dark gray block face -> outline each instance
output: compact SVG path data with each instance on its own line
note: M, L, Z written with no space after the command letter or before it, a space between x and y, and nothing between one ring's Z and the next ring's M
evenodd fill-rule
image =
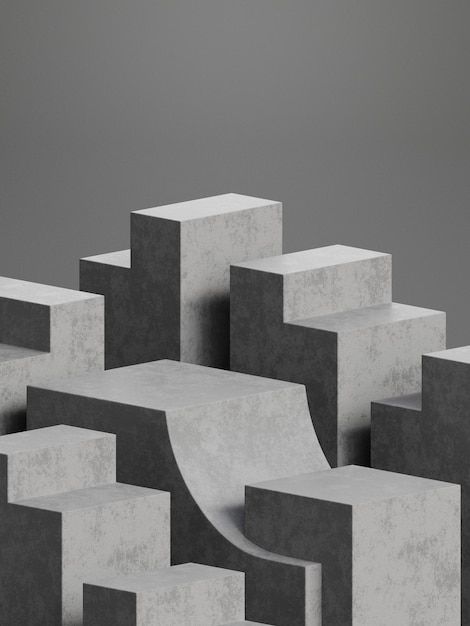
M82 259L80 267L80 289L105 295L106 301L106 367L110 368L167 358L217 367L229 367L229 268L231 263L280 253L282 249L282 204L277 202L235 194L226 194L218 196L132 212L131 217L131 250Z
M172 492L172 557L175 564L191 561L246 572L246 618L280 626L319 625L321 621L321 568L317 563L273 554L247 540L243 530L244 484L328 468L327 463L316 438L308 411L305 389L300 385L171 361L159 361L104 372L97 376L87 376L29 389L28 426L34 428L65 421L69 424L115 433L117 437L117 474L120 481Z
M422 352L445 347L445 313L438 312L391 302L391 255L342 246L329 246L324 248L234 264L231 269L231 369L305 384L313 423L323 449L331 465L342 465L350 463L368 464L370 453L370 401L399 393L411 393L419 386L421 373L420 362Z
M192 563L187 563L151 572L123 577L113 577L84 583L84 626L110 626L134 624L138 626L187 626L191 625L218 626L227 622L243 618L245 609L244 594L244 573ZM123 616L131 618L126 623ZM133 604L134 614L129 613Z
M460 624L460 489L457 485L354 466L340 468L270 481L246 487L245 525L247 537L268 550L295 557L301 556L322 563L323 583L323 626L347 625L366 626L394 626L398 624L448 626Z
M25 429L26 385L32 383L39 383L52 379L89 371L102 370L104 366L104 299L100 296L44 285L0 277L0 435Z
M167 493L115 482L115 435L61 425L32 431L7 435L0 438L0 550L2 565L0 569L0 624L13 624L78 626L82 621L82 585L85 578L150 570L170 564L170 497Z
M470 472L468 461L470 446L470 424L468 418L470 411L470 346L423 355L423 376L422 393L406 398L394 398L375 403L372 407L372 463L375 467L460 483L462 488L462 624L470 623Z

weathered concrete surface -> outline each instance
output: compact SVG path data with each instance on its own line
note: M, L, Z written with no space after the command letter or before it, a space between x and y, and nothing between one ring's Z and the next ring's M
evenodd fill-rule
M447 483L355 466L348 466L330 470L278 479L246 487L246 536L264 548L290 556L318 561L322 564L323 580L323 625L386 626L420 626L458 626L460 622L460 486Z
M116 433L118 454L117 471L118 479L125 482L170 491L172 495L172 555L174 564L193 561L246 572L247 618L281 626L318 625L321 621L321 568L317 563L275 555L246 540L243 529L245 484L327 468L327 463L319 445L310 419L304 386L172 361L159 361L119 369L29 389L28 426L34 428L61 422Z
M282 250L282 203L235 194L226 194L211 197L133 212L131 216L131 249L82 259L80 267L80 286L83 290L103 294L106 299L106 367L110 368L167 358L217 367L229 367L229 265L243 260L279 254Z
M331 465L368 464L370 452L370 401L388 396L413 392L420 381L420 360L423 352L445 348L445 313L399 304L391 302L391 255L343 246L329 246L322 248L235 264L231 267L231 369L248 373L306 384L310 410L317 435Z
M84 586L84 626L154 626L158 625L171 626L186 626L193 625L216 626L244 617L244 573L192 563L187 563L151 572L123 577L114 577L86 582Z
M100 296L44 285L0 277L0 435L25 429L26 385L32 383L41 383L51 379L104 368L104 299Z
M423 370L422 395L418 390L414 395L376 402L372 406L372 463L374 467L459 483L462 489L462 624L470 624L470 467L468 462L470 451L470 346L424 355L422 360Z
M64 426L54 427L0 437L0 556L0 623L34 626L79 626L82 622L82 585L85 578L150 570L170 564L170 494L115 482L115 435Z

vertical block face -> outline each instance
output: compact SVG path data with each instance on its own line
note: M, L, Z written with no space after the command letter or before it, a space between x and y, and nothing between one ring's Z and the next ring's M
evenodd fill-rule
M115 605L128 607L135 597L135 618L131 614L129 623L138 626L152 626L158 624L169 626L186 626L190 624L209 626L219 626L231 621L244 618L244 573L190 563L169 568L164 568L154 572L121 578L113 578L85 584L84 592L85 606L85 615L84 626L114 626L125 623L118 618L118 622L112 621L117 613ZM94 610L100 612L100 623L93 614Z
M410 626L421 624L435 625L460 624L460 488L456 485L352 466L247 486L246 493L246 535L264 548L294 557L302 553L305 558L321 561L323 570L323 625L347 624L366 626L406 624Z

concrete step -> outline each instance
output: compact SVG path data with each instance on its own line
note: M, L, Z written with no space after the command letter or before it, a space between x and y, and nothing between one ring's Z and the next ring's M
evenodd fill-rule
M245 528L247 537L264 548L281 554L315 560L322 564L322 625L327 626L347 625L356 626L393 626L405 624L425 623L430 626L457 626L460 622L460 489L458 485L355 466L346 467L289 477L246 487Z
M123 577L114 577L93 581L86 581L84 585L84 626L128 626L132 624L136 626L215 626L243 618L244 612L244 573L192 563L188 563L151 572Z

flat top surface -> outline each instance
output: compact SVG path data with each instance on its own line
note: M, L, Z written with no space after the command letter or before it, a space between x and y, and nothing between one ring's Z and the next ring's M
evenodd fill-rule
M247 268L269 273L285 275L334 266L342 264L391 256L389 254L341 245L332 245L319 248L248 261L234 264L237 267Z
M453 487L459 487L448 483L358 466L351 465L328 470L259 483L251 487L319 500L339 503L351 506L414 494L418 494L430 490Z
M436 315L445 315L439 311L396 303L387 303L323 316L319 316L300 320L296 320L288 323L299 326L308 327L335 332L344 332L396 323L402 321Z
M106 265L110 265L118 267L129 268L131 267L131 253L130 249L126 249L128 250L123 250L86 257L81 260L86 261L100 263Z
M165 492L121 483L112 483L114 484L104 485L33 498L15 501L15 505L27 506L29 507L63 513L70 511L104 506L121 501L127 501L133 499L145 497L155 497L165 495L169 495Z
M0 277L0 298L23 301L48 306L68 303L77 301L102 298L102 296L87 293L53 286L13 279L4 277Z
M458 362L468 364L470 364L470 346L464 346L456 348L430 353L425 356Z
M243 573L226 569L193 563L183 564L134 575L109 577L96 580L86 580L85 584L121 590L135 593L156 591L161 588L174 587L190 584L197 581L206 580L211 580L230 577L244 577Z
M422 394L419 392L415 393L391 398L387 398L373 403L376 404L385 405L400 408L417 411L422 411Z
M252 395L279 391L285 389L299 388L297 384L174 361L163 360L83 375L84 376L47 383L35 387L46 389L162 411L217 402Z
M97 431L65 425L54 426L37 429L0 436L0 454L12 454L41 449L45 449L80 444L81 442L99 439L110 438L115 439L115 435Z
M198 199L135 211L133 213L181 222L247 210L265 206L281 205L280 203L271 200L230 193L204 198Z
M6 344L0 343L0 363L14 360L34 357L41 356L45 355L50 353L32 349Z

